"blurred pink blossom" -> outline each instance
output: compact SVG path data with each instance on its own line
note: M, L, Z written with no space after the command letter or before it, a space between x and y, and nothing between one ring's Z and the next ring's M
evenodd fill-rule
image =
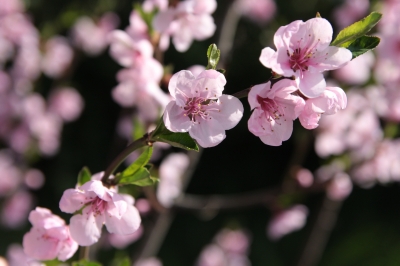
M184 52L188 50L193 40L204 40L212 36L216 28L214 21L211 15L215 10L217 6L217 2L214 0L186 0L178 3L176 7L170 7L166 10L159 12L155 17L153 21L153 27L161 33L160 49L165 50L168 48L169 44L168 38L172 35L172 41L176 49L180 52Z
M236 0L235 5L236 12L237 12L259 24L264 24L272 19L276 12L276 3L272 0Z
M20 0L0 0L0 16L8 15L9 14L23 12L24 10L24 3Z
M108 44L108 34L112 31L117 27L119 23L119 19L117 15L110 12L105 14L96 22L91 19L91 18L84 16L77 20L75 24L72 29L72 36L74 44L85 52L89 55L94 56L99 54L104 51Z
M304 106L304 101L301 97L293 95L292 93L298 90L294 81L285 79L277 82L271 87L271 82L257 85L251 88L248 97L251 109L254 110L248 122L249 131L260 138L263 143L273 146L279 146L283 143L281 142L289 139L293 130L293 121L298 117Z
M33 206L33 201L34 201L33 197L28 191L20 190L14 194L9 198L5 202L1 214L1 221L3 225L9 228L13 228L14 229L22 226L25 224L28 217L28 213L32 210Z
M354 85L361 85L365 83L370 79L371 73L371 69L374 65L375 60L373 53L370 51L360 56L359 56L348 63L347 65L332 72L335 78L346 83Z
M134 266L162 266L162 264L160 260L154 257L149 257L151 258L147 258L141 259L137 261L132 265Z
M170 102L167 106L163 117L165 126L172 132L189 132L190 136L196 140L201 147L212 147L218 145L225 137L225 130L228 130L236 126L243 116L243 105L237 98L229 95L223 95L222 92L226 83L224 75L214 70L205 70L196 77L189 71L183 70L173 75L169 83L169 91L174 100Z
M331 181L329 183L327 187L327 195L331 200L335 200L338 201L343 200L349 196L352 190L353 186L352 182L349 175L348 174L343 172L338 172L340 173L335 174Z
M308 209L303 205L295 205L275 215L272 218L268 226L267 231L268 236L273 240L277 240L290 233L299 230L304 227L308 213Z
M351 60L352 56L351 52L344 48L329 46L332 39L333 30L331 25L326 19L320 18L312 18L305 22L299 20L291 23L285 26L280 27L274 36L274 42L277 52L268 47L263 49L261 53L260 60L263 65L271 69L278 74L288 77L295 76L300 91L307 97L312 98L319 96L326 89L326 84L322 71L338 69Z
M38 189L42 187L45 181L44 175L41 171L37 169L32 168L25 172L24 177L24 181L26 186L31 189Z
M300 168L296 173L296 179L300 186L305 188L309 187L313 184L314 180L313 173L312 175L311 171L305 168Z
M22 172L15 164L10 151L4 150L0 150L0 196L7 196L13 193L18 187L21 183L22 179Z
M207 246L206 246L201 253L197 263L196 266L229 266L227 259L224 252L222 248L215 244L211 244Z
M30 213L29 220L33 226L29 232L24 235L23 242L24 252L29 256L35 259L42 260L51 260L56 258L62 261L65 261L74 255L78 248L78 244L72 239L69 233L69 228L61 218L52 214L50 210L38 207Z
M216 238L216 243L226 251L226 252L238 254L247 254L249 248L250 242L249 235L242 230L238 230L224 229L217 234L215 240Z
M139 238L140 239L143 234L143 228L141 225L134 233L126 235L114 234L110 233L109 235L108 233L108 240L112 247L116 248L117 249L123 249L125 248L132 243L136 242Z
M48 76L52 78L58 78L62 76L67 70L70 66L72 62L74 54L73 50L68 41L65 37L59 36L55 36L46 41L45 47L45 53L42 59L42 69L44 73Z
M346 27L363 18L367 13L370 5L369 0L345 0L343 4L341 6L334 10L333 14L335 19L336 24L341 28L342 28Z
M56 114L61 117L64 121L69 122L76 120L80 115L82 111L84 106L84 102L81 96L78 91L73 88L67 87L53 89L48 99L49 111Z
M150 12L154 11L156 8L160 11L163 11L167 9L168 7L168 0L145 0L142 5L144 11L149 13Z
M159 176L160 180L159 184L157 188L157 197L161 204L167 207L171 207L174 201L181 193L183 183L182 177L190 162L189 158L186 154L182 153L174 153L168 155L162 162L159 169Z
M74 213L83 207L82 214L76 214L71 218L70 223L71 236L82 246L88 246L97 242L101 235L101 230L104 223L109 232L124 235L128 235L133 233L139 228L141 221L138 210L133 206L134 200L131 196L116 193L115 190L103 186L102 182L98 180L93 179L78 188L74 189L67 189L64 193L60 201L60 208L63 212L70 213ZM96 175L101 179L103 172Z
M38 261L32 258L25 254L23 247L19 244L11 244L7 249L7 254L8 266L45 266L45 264Z

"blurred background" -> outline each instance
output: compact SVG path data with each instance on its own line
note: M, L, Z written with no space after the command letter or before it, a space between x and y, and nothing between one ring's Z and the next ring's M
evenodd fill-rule
M396 212L400 197L399 189L400 171L400 147L397 140L400 117L400 95L398 89L400 75L398 30L400 1L334 0L282 0L218 1L213 17L216 27L214 35L208 39L194 42L187 51L178 52L172 43L163 55L164 75L160 83L162 91L167 92L167 82L172 73L197 65L207 65L206 50L211 43L229 43L228 48L221 48L222 56L220 64L226 71L227 84L224 93L232 94L268 80L272 73L259 62L260 51L267 46L275 49L272 38L278 28L295 20L309 20L318 12L332 24L335 36L340 30L374 11L383 12L383 18L372 34L382 38L379 48L358 58L359 62L345 70L327 73L326 78L332 86L339 86L348 93L348 111L321 118L320 127L314 130L304 129L296 119L291 138L278 147L267 146L247 130L247 121L251 114L246 98L241 99L244 106L244 117L234 129L227 131L227 138L218 146L202 150L200 154L185 152L191 162L191 168L177 173L186 178L175 203L166 204L169 210L159 213L145 197L154 194L156 189L131 188L129 192L137 198L136 205L142 214L143 227L138 235L129 240L112 242L104 231L101 241L91 250L91 257L104 265L117 265L119 259L128 256L134 261L155 256L163 264L147 264L172 266L201 265L206 266L275 265L400 265L400 215ZM122 103L111 93L120 81L116 76L123 67L109 53L109 33L115 29L127 29L134 4L141 5L141 1L119 0L56 1L44 0L0 0L0 217L0 255L8 259L11 266L13 258L20 257L22 237L31 227L27 219L29 212L37 206L44 207L68 221L71 216L59 211L58 202L64 190L75 187L78 173L85 165L94 173L102 172L135 135L152 123L138 115L139 103ZM184 151L174 148L160 147L152 159L162 184L161 167L167 156Z

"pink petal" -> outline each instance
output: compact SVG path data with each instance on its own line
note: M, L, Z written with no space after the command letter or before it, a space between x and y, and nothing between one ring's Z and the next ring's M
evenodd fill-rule
M63 194L59 203L60 210L67 213L73 213L78 210L82 208L83 205L90 201L91 201L84 192L76 190L77 189L67 189Z
M195 124L190 128L189 132L190 136L196 140L200 146L205 148L208 147L213 147L217 145L224 140L226 136L225 131L218 121L214 119L203 119L205 120L200 120L199 124Z
M261 141L266 144L272 146L278 146L282 145L282 141L285 141L290 138L291 135L293 130L293 121L291 120L279 120L279 123L274 120L271 121L272 134L261 136L260 137Z
M324 91L326 87L326 83L324 77L322 73L312 73L309 71L307 71L303 73L303 77L299 79L299 89L306 97L310 98L314 98L318 96Z
M171 78L168 87L170 93L173 98L175 99L177 98L177 94L179 94L179 100L177 104L180 106L184 106L186 103L186 99L189 98L193 97L191 90L193 85L192 82L195 78L191 72L186 70L182 70L174 74Z
M241 119L243 115L243 106L240 100L234 96L228 95L222 95L219 99L219 111L210 111L210 116L214 119L216 119L225 130L229 130L237 125Z
M65 261L72 257L74 255L78 248L79 247L77 242L75 242L72 238L68 238L68 239L63 241L61 248L58 254L58 260L63 261Z
M29 232L24 235L23 240L24 253L32 258L40 260L51 260L56 258L59 250L59 241L52 241L52 239L47 239L46 237L42 237L47 233L44 229L41 229L33 227Z
M204 40L212 36L214 33L216 29L216 24L215 26L214 20L212 16L207 14L205 14L200 16L196 16L193 22L192 33L194 39L199 40L199 41Z
M91 206L89 206L82 210L82 214L77 214L71 217L70 222L70 230L71 236L79 245L84 246L89 246L97 242L101 235L101 230L103 223L104 218L102 215L98 216L94 216L92 212L88 215L88 211Z
M248 95L248 100L252 111L255 108L260 106L259 102L257 100L257 96L262 96L260 97L266 98L267 96L266 90L267 92L270 88L270 82L267 83L259 84L252 87Z
M141 219L139 213L135 207L131 205L128 205L127 208L126 212L124 213L120 219L119 220L116 216L106 215L105 218L105 222L107 229L110 233L114 233L124 235L131 234L135 232L139 228L141 223Z
M153 21L153 25L154 29L160 32L164 32L165 31L169 28L170 24L173 20L175 15L175 11L172 9L168 9L168 10L161 12L160 12L154 17Z
M337 69L347 64L352 58L352 53L348 49L330 46L316 54L315 57L312 57L309 62L316 69L321 72L327 70L332 70Z
M111 198L108 193L109 192L108 188L105 187L101 181L97 180L90 180L81 186L79 189L85 191L89 192L93 192L100 198L106 201L110 201L111 199Z
M205 99L215 99L220 97L224 88L226 81L225 76L221 73L215 70L206 70L199 74L196 78L192 91L193 94L196 94Z
M190 117L185 116L185 111L174 102L176 101L171 101L166 107L163 117L164 123L167 129L168 129L173 132L188 132L193 122L188 118Z
M277 57L277 52L270 48L271 47L267 47L263 49L262 48L261 54L259 59L262 64L266 67L271 69L276 65Z

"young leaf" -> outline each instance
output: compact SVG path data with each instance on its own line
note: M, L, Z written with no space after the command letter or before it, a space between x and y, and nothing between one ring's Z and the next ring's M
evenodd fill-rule
M142 137L146 132L144 125L140 120L135 117L133 120L133 125L132 136L133 140L136 140Z
M215 70L219 61L220 57L220 51L217 47L216 44L211 44L208 49L207 52L208 64L206 68L207 69L213 69Z
M151 177L150 173L147 167L142 167L132 175L121 178L118 183L121 184L130 184L140 186L147 186L154 185L158 180L157 178Z
M368 15L368 16L357 22L347 27L341 31L339 33L336 38L331 44L331 46L345 47L346 48L347 47L353 42L367 33L378 23L382 16L382 14L377 12L373 12Z
M77 183L80 187L81 186L92 179L91 178L92 175L88 167L84 166L86 167L83 167L81 171L80 171L78 175L78 179Z
M146 165L150 159L152 154L153 147L147 146L149 147L146 147L141 155L126 169L122 172L120 178L122 179L125 177L133 175L140 169Z
M163 122L163 119L161 118L159 123L157 127L151 134L151 135L150 139L153 141L157 141L167 143L171 145L172 146L188 150L193 150L198 151L199 149L196 143L190 136L187 132L183 133L178 133L169 131L165 126Z
M353 59L361 55L370 50L374 49L379 44L380 40L380 38L373 36L362 36L356 40L347 47L352 53L353 57Z

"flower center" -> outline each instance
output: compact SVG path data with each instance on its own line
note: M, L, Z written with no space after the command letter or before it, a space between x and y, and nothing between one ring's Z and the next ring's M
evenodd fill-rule
M284 111L282 107L274 100L269 98L262 98L261 96L257 95L257 100L261 107L261 108L264 112L266 119L271 122L272 120L276 120L275 121L280 119L280 117L284 116Z
M103 200L98 197L96 197L91 203L91 207L89 211L94 213L94 216L102 214L106 209L107 202Z
M289 53L289 51L287 51L287 55L289 56L289 62L292 70L296 72L297 70L304 71L308 70L308 61L311 56L312 56L312 53L307 53L309 54L303 53L302 54L301 48L296 48L292 54Z
M210 100L206 100L203 98L199 97L195 97L193 98L189 98L186 103L184 107L185 113L184 115L187 116L194 122L198 122L198 120L196 121L196 117L201 117L199 118L205 119L207 118L209 114L207 111L206 107L212 102L214 101Z

